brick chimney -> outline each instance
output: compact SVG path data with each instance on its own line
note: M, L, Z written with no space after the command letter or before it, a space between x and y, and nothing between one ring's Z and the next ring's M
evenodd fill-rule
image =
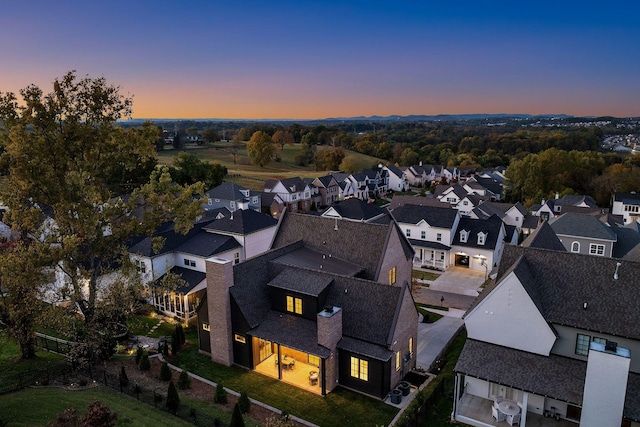
M210 330L211 360L229 367L233 364L233 352L232 329L230 297L229 289L233 284L233 264L231 261L213 257L206 260L207 300Z
M337 344L342 337L342 312L341 308L333 306L327 306L322 311L317 314L317 330L318 344L323 346L331 351L331 355L326 359L324 376L325 380L325 385L327 392L332 390L337 386L338 367Z

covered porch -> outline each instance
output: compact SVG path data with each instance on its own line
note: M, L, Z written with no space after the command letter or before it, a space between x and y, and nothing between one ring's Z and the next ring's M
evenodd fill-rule
M430 268L444 271L449 268L450 248L442 243L436 242L425 241L414 239L409 239L415 251L413 266L413 268Z

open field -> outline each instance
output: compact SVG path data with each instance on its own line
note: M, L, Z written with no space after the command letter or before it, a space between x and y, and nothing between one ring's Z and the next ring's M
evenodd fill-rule
M228 180L250 189L262 191L265 179L281 179L299 176L303 178L313 178L324 175L329 171L315 171L315 165L303 166L296 164L295 157L300 153L301 144L287 145L281 151L278 147L277 154L281 161L273 161L262 168L251 164L244 143L238 151L236 157L236 164L234 164L232 155L229 149L230 143L216 142L217 143L201 146L187 146L184 151L196 154L200 160L214 162L224 165L227 169L229 175L240 175L240 177L230 177ZM383 160L345 149L345 157L354 157L360 169L368 168L380 163L387 164ZM172 149L158 152L159 164L171 165L174 157L181 151ZM331 147L319 146L318 150L328 149Z

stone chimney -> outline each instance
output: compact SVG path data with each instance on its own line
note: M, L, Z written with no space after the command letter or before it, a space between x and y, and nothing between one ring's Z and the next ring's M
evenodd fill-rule
M213 257L206 260L207 299L210 331L211 358L214 362L229 366L233 365L233 352L232 329L230 297L229 288L234 285L233 278L233 263L228 260Z
M616 343L608 341L606 344L591 342L588 357L580 423L581 427L594 427L620 425L622 420L630 365L630 353L628 349L617 347Z
M328 392L334 389L337 385L338 369L338 365L337 344L342 337L342 312L341 308L332 306L326 306L322 311L317 314L317 330L318 344L323 346L330 350L332 354L325 360L325 370L324 374L326 391Z

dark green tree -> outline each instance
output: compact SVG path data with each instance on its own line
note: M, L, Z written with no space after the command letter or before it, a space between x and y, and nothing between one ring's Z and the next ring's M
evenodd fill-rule
M172 376L172 372L168 365L167 361L163 361L161 365L160 371L159 374L159 379L165 381L170 381Z
M147 371L149 370L151 366L148 353L145 351L142 356L140 360L139 367L139 369L143 371Z
M178 409L180 405L180 400L177 389L172 381L170 381L168 388L166 403L166 406L170 412L175 413Z
M129 384L129 380L124 366L121 366L121 369L119 375L119 383L121 388L124 388L128 386Z
M227 402L227 393L222 383L218 383L214 394L214 403L222 404L226 404Z
M242 414L239 407L238 403L235 403L230 423L230 427L244 427L245 425Z
M143 350L142 346L138 345L136 349L135 357L135 361L136 365L139 365L142 357L144 353L144 348Z
M186 370L182 370L179 376L178 381L178 385L179 389L184 390L189 388L191 383L191 378Z
M240 394L237 404L240 410L243 414L248 413L250 410L250 401L246 392L246 391L243 390Z

